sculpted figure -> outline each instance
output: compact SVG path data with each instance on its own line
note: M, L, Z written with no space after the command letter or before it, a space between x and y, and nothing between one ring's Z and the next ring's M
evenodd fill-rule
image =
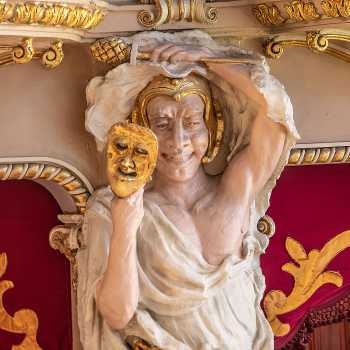
M237 350L273 350L273 334L260 306L265 281L259 266L259 258L268 244L268 238L257 231L257 221L266 212L270 193L288 158L289 151L298 136L293 123L291 103L280 83L270 76L265 63L242 66L212 63L204 67L196 63L200 58L242 56L260 58L252 53L236 48L220 47L208 36L200 31L174 34L142 33L132 38L134 62L116 67L103 78L95 78L89 85L87 92L89 106L86 124L95 137L100 150L106 149L107 161L113 163L123 178L142 176L152 167L150 154L156 149L153 143L146 150L147 139L133 134L133 123L152 130L158 141L158 155L156 168L149 183L139 178L140 189L135 192L123 189L117 197L109 187L98 190L90 199L83 228L84 249L78 255L79 271L78 304L81 339L84 349L93 350L127 349L129 345L137 347L136 339L141 339L154 347L166 350ZM138 51L146 47L152 54L153 61L145 64L134 60ZM113 189L116 178L112 171L107 171ZM109 131L113 124L128 120L130 124L117 125ZM130 138L119 139L129 129ZM129 154L118 159L118 152Z

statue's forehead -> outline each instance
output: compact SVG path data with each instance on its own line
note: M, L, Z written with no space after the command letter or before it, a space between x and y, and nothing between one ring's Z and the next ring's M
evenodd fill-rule
M149 129L143 128L136 125L131 125L119 126L119 125L113 127L110 132L110 139L111 141L119 138L123 139L123 142L134 144L139 144L146 145L152 147L156 147L157 142L156 138Z

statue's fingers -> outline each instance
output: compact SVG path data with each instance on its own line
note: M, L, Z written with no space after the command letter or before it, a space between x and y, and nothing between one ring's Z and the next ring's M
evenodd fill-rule
M158 62L161 54L162 54L162 52L175 45L172 44L170 43L166 44L165 44L158 47L152 52L151 59L154 62Z
M183 48L178 46L173 46L161 52L160 57L160 61L170 61L173 55L174 55L179 52L183 51Z
M185 51L182 50L176 53L171 56L171 62L173 63L177 63L182 61L186 61L186 57L188 56L188 53Z

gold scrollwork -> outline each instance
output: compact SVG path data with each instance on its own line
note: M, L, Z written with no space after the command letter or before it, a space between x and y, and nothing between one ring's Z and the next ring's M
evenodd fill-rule
M265 53L268 58L279 59L282 55L285 47L302 47L307 48L316 53L324 53L342 60L350 64L350 52L340 46L332 47L329 45L329 41L335 40L336 41L341 41L350 42L350 32L342 32L338 31L332 32L328 30L323 30L321 31L317 31L307 32L304 37L300 37L294 38L293 35L286 35L282 37L276 37L268 41L265 45Z
M280 11L276 5L273 5L269 6L266 4L258 4L257 6L253 7L253 12L255 16L260 23L264 25L279 25L285 22L286 18L285 20L281 15Z
M23 350L42 350L42 349L37 342L36 338L39 324L38 318L35 312L29 309L22 309L16 312L13 317L6 312L3 302L3 296L6 291L14 287L14 282L7 280L2 280L0 283L0 329L12 333L21 334L25 334L25 337L20 344L12 347L12 349ZM0 253L0 279L6 271L8 262L6 253Z
M163 24L175 21L183 21L196 22L208 24L212 24L216 22L218 18L217 8L210 6L208 6L205 0L179 0L175 2L172 0L155 0L154 4L156 8L155 13L145 10L141 10L137 16L138 23L147 28L157 27Z
M18 46L2 45L0 47L0 67L5 66L11 64L25 64L30 62L34 59L41 59L42 65L47 68L51 69L57 67L62 61L64 57L63 48L63 43L59 41L53 43L46 49L34 49L33 42L32 38L24 39Z
M51 181L63 187L73 199L79 213L84 213L85 211L87 201L92 191L91 185L87 184L77 175L67 167L63 165L50 162L34 162L36 161L28 162L1 162L0 158L0 181L9 180L20 180L24 179L31 180L42 180Z
M290 20L293 20L297 22L310 21L321 18L316 7L313 2L305 2L301 0L295 0L290 3L291 4L287 4L286 3L285 8Z
M105 15L104 11L94 5L92 5L86 8L74 5L53 3L39 3L35 2L17 3L2 1L0 4L0 23L10 23L19 24L53 26L60 26L68 28L83 29L91 29L98 25L101 22Z
M345 18L350 16L350 1L348 0L324 0L322 1L321 2L321 6L323 10L324 13L329 17L345 17Z
M294 288L288 296L281 290L273 290L267 293L262 304L275 336L284 336L290 332L290 325L286 323L282 323L277 316L285 314L296 309L303 304L323 285L329 283L339 287L343 284L343 278L339 272L331 271L325 271L329 263L340 253L344 250L350 247L350 229L339 234L327 242L321 250L312 249L308 254L300 243L292 238L287 237L285 245L288 253L295 263L290 262L283 265L282 270L292 275L294 279Z

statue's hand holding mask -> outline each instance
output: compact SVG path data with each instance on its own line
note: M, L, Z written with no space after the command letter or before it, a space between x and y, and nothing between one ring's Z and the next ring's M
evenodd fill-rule
M107 157L107 177L113 191L118 197L125 198L136 192L146 184L150 179L156 165L158 153L158 147L157 138L150 129L142 127L138 125L125 122L121 122L113 125L109 131L106 153Z

